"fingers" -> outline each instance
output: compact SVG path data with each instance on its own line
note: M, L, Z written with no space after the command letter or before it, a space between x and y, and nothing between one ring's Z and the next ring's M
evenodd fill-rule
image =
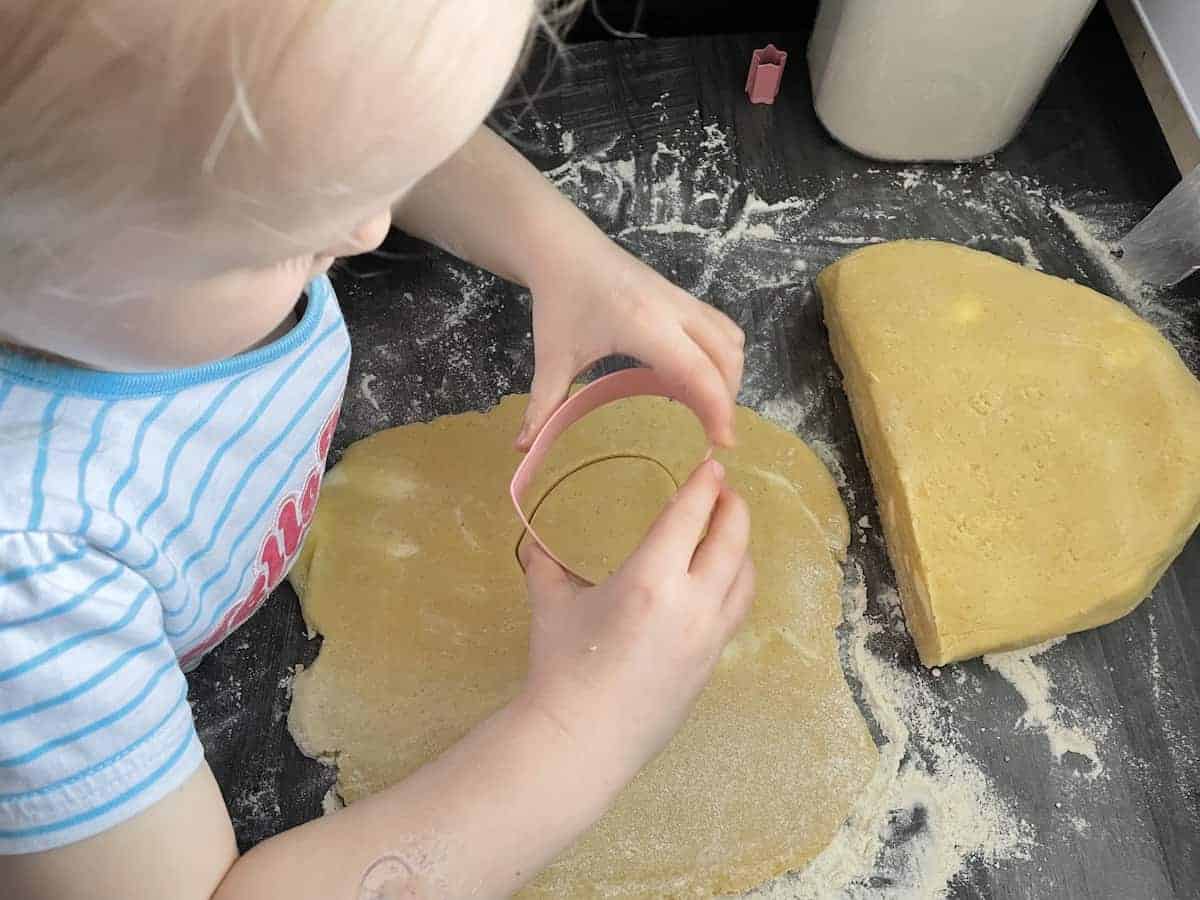
M750 556L746 555L722 604L721 613L727 628L727 634L731 636L740 626L752 607L756 586L756 569Z
M745 335L743 330L734 320L724 313L712 306L705 304L704 309L708 318L716 322L717 326L721 331L727 340L741 351L745 344Z
M566 360L541 362L536 366L528 403L521 427L515 443L517 449L521 451L527 450L547 420L565 398L575 374Z
M557 564L537 543L526 535L522 540L518 549L518 555L526 576L527 585L531 595L541 596L573 589L573 584L568 573Z
M717 461L709 459L700 465L678 491L653 524L632 560L643 562L652 557L654 561L652 566L657 572L664 565L687 570L696 548L709 524L714 505L721 492L725 471Z
M695 551L690 568L690 574L703 582L719 596L724 596L729 590L747 557L750 534L750 514L746 503L728 487L723 487L717 499L706 534Z
M711 440L723 446L732 446L734 442L733 423L733 401L724 377L714 362L686 332L679 331L674 338L663 341L661 335L643 335L640 347L634 348L634 355L653 368L666 382L676 397L692 409L700 420Z
M733 324L711 308L705 307L705 310L715 313L715 316L704 315L684 324L685 332L715 364L723 379L731 400L735 401L741 385L744 358L740 330L733 326L740 339L734 340L720 320Z

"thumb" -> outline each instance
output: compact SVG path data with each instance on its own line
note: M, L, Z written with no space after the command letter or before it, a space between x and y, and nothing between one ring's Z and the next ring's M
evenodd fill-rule
M531 595L541 596L560 593L573 590L573 584L568 573L560 566L533 540L526 534L521 541L518 551L518 555L526 576L527 587Z
M516 444L517 449L523 451L527 450L545 423L566 397L574 373L559 365L545 363L536 368L530 392L530 397Z

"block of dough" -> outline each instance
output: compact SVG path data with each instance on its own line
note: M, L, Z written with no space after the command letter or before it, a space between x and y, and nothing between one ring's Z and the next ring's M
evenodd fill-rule
M723 456L731 481L751 505L759 589L752 615L728 648L689 719L667 749L625 790L607 816L522 893L529 897L647 897L708 895L741 891L810 861L827 844L876 768L877 750L841 670L835 629L841 620L840 567L849 536L846 514L830 475L803 441L739 408L737 451ZM514 552L523 532L507 497L508 482L519 458L510 446L528 398L514 395L486 414L471 413L385 431L352 445L327 478L311 531L290 578L301 596L306 621L325 638L316 662L296 678L288 724L308 755L337 759L339 793L349 804L402 778L446 748L519 691L526 665L528 615L523 580ZM571 563L601 578L629 552L671 493L703 456L707 442L689 411L661 398L631 398L598 410L561 435L526 496L546 499L537 510L540 533Z
M1120 303L1085 287L970 249L933 241L904 241L864 248L825 269L817 279L830 337L869 466L907 622L923 662L930 667L1102 625L1127 613L1147 595L1200 520L1200 386L1173 348L1156 330Z

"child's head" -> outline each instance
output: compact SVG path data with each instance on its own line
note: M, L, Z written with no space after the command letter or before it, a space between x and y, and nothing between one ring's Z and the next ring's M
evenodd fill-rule
M382 239L391 203L457 149L482 121L504 87L537 16L533 0L208 0L204 3L148 3L143 0L15 0L0 13L0 337L97 365L124 368L152 367L157 361L140 333L184 328L181 309L225 298L250 320L260 319L267 331L290 307L313 269L356 246L368 249ZM237 351L238 336L218 330L187 355L208 359Z

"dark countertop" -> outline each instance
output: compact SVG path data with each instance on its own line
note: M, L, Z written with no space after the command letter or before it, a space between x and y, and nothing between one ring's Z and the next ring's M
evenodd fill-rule
M1070 638L1036 659L1062 723L1096 743L1097 763L1071 750L1054 757L1015 683L976 660L935 675L921 669L888 604L895 583L882 546L870 483L828 347L811 281L819 268L862 243L880 238L939 237L991 250L1126 299L1171 337L1194 372L1200 369L1200 278L1164 294L1142 296L1119 278L1104 249L1168 190L1178 176L1107 17L1097 15L1082 34L1020 138L993 160L966 166L888 166L857 158L829 139L812 112L803 57L805 35L769 36L794 53L776 106L751 107L742 92L750 52L766 35L582 44L530 102L519 97L502 106L496 122L609 232L678 282L729 312L749 334L745 404L773 411L822 448L844 472L844 496L855 527L851 564L866 580L872 649L920 692L940 720L952 722L954 751L985 773L997 795L1028 828L1023 851L968 859L950 885L953 897L1200 897L1200 540L1194 536L1147 603L1117 623ZM348 262L334 277L355 347L335 458L347 444L379 429L491 405L503 394L527 389L532 370L527 294L424 247L394 236L380 254ZM285 728L291 668L314 658L320 641L307 641L295 596L286 586L190 676L190 697L206 752L228 802L242 848L319 814L334 773L300 755ZM885 844L899 851L936 811L917 805ZM946 757L914 733L904 759L935 772ZM884 866L860 889L890 897L899 880Z

